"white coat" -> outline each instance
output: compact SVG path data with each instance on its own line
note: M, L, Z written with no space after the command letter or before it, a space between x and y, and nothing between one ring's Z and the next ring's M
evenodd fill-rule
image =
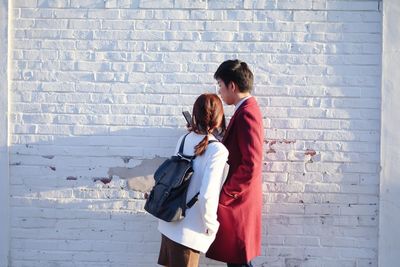
M219 225L217 218L217 211L220 193L223 184L226 178L227 171L226 164L228 157L228 151L222 143L218 142L209 143L204 154L196 157L193 162L193 168L194 172L188 189L187 202L198 192L200 192L197 202L190 209L186 210L186 215L183 220L176 222L167 222L159 220L158 230L170 239L189 248L205 253L215 238ZM186 155L194 155L194 148L205 136L192 132L187 135L183 152ZM175 151L175 155L177 153L183 136L178 141ZM216 140L213 135L209 135L209 140Z

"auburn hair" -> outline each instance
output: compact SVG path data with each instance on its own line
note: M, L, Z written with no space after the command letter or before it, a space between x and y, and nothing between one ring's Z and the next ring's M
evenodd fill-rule
M193 106L192 117L192 126L191 131L192 131L198 134L204 134L205 136L201 142L195 146L195 155L202 155L205 151L208 145L208 135L216 132L220 135L224 133L226 129L224 111L222 101L216 94L206 93L199 96L196 100Z

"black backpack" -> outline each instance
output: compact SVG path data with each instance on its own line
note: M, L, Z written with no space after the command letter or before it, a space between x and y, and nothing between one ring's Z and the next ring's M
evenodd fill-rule
M144 209L151 214L156 217L167 222L170 222L182 220L185 216L186 209L190 208L195 204L198 199L199 192L188 202L186 204L187 192L193 172L193 159L197 156L188 156L183 154L184 142L188 134L186 134L181 142L178 154L167 159L159 166L154 175L155 183L145 204ZM216 141L214 140L210 140L209 143Z

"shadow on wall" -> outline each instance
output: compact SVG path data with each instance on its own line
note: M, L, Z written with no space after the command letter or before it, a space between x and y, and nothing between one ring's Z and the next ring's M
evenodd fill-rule
M10 192L12 233L11 234L11 266L156 266L160 239L156 219L144 212L145 194L153 185L152 174L164 159L172 154L179 136L184 133L183 129L132 128L100 135L75 136L71 137L64 136L56 137L37 143L30 143L22 137L16 137L21 145L12 145L10 153ZM203 266L218 265L202 258Z

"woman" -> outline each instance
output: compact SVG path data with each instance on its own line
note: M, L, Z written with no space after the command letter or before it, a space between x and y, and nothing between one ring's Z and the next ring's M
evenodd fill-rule
M186 155L197 155L193 162L193 168L194 172L188 189L187 200L188 201L199 192L198 200L190 209L186 210L186 215L183 220L176 222L167 222L160 220L158 228L162 235L161 246L159 255L158 264L170 267L198 267L200 252L205 253L215 238L219 225L217 218L217 210L220 192L226 176L224 170L228 155L227 149L214 137L213 133L217 133L222 134L225 130L225 121L222 102L216 94L202 94L196 100L193 107L192 118L190 132L186 137L183 152ZM175 152L177 154L183 135L178 142Z

